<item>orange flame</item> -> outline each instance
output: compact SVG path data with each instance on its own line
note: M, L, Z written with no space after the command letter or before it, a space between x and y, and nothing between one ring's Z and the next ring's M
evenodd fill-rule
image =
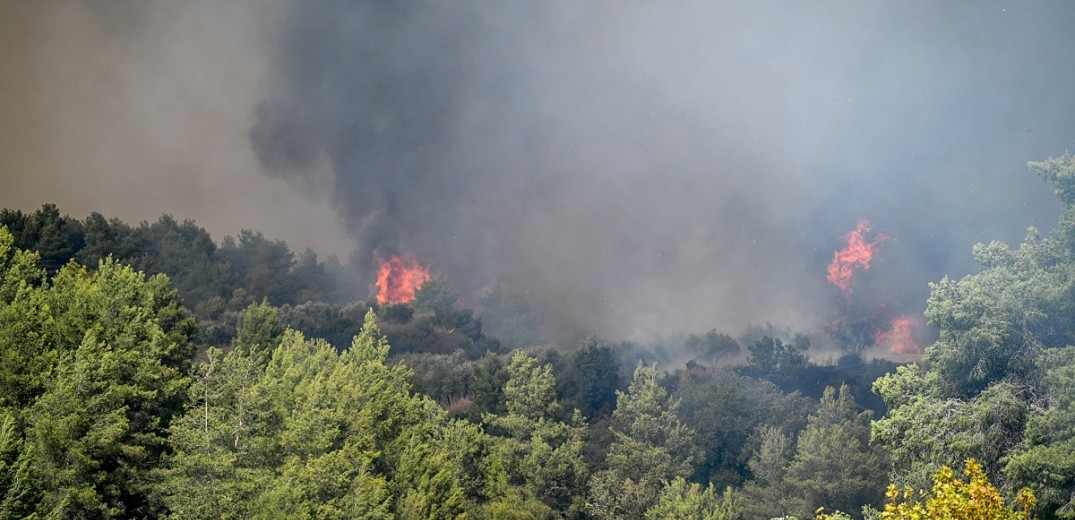
M919 354L923 352L923 348L913 337L913 329L920 325L920 321L914 317L903 315L893 320L888 331L878 330L874 332L874 342L879 345L887 345L892 353L899 354Z
M847 243L844 248L834 253L834 257L827 270L827 280L838 287L845 301L849 299L853 291L851 283L856 273L861 270L868 270L871 262L877 251L878 246L889 237L882 234L872 234L872 225L867 219L861 219L855 229L846 236ZM868 236L872 235L872 239Z
M430 276L429 269L412 258L401 257L393 255L381 263L375 284L378 289L377 304L391 304L408 302L414 299L416 293Z

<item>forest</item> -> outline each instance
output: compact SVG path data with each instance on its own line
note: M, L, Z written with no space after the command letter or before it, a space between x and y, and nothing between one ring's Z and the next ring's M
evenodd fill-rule
M1032 228L1017 248L995 241L973 247L978 273L933 281L924 318L940 334L915 363L866 358L855 348L829 363L811 356L811 338L770 326L734 336L715 330L687 334L673 354L651 346L590 336L567 343L544 343L524 295L494 286L468 309L447 281L433 277L405 302L349 301L339 290L343 267L248 230L218 243L194 222L162 218L133 225L95 213L79 221L49 203L32 213L0 211L0 518L772 519L1075 518L1075 156L1067 154L1028 166L1052 188L1064 206L1055 228L1045 235Z

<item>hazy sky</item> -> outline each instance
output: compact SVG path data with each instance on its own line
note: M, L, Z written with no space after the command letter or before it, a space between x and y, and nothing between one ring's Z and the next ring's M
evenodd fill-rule
M857 281L855 306L921 313L930 281L972 272L971 244L996 239L1018 243L1029 225L1050 229L1060 206L1024 165L1075 148L1075 2L781 2L747 1L592 2L374 1L149 2L0 1L0 206L31 210L51 201L80 219L93 210L135 222L165 213L196 220L218 238L247 228L353 260L367 273L374 249L418 255L468 296L497 281L526 292L551 323L563 329L580 327L610 336L642 338L673 331L738 330L748 323L773 322L810 329L835 317L839 292L825 281L825 267L844 235L865 217L887 236L878 262Z

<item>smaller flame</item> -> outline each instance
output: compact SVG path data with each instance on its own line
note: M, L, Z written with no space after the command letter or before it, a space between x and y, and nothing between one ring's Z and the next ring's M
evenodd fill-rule
M853 290L851 283L856 273L861 270L868 270L880 244L889 238L882 234L872 234L872 225L867 219L861 219L855 229L847 235L845 247L834 253L834 257L827 270L827 280L838 287L845 302L849 300Z
M912 316L902 315L892 321L888 330L878 330L874 332L874 342L879 345L887 345L892 353L897 354L921 354L924 349L913 337L913 330L920 325L920 321Z
M386 260L382 260L375 283L378 290L377 300L378 304L392 304L408 302L413 300L417 292L430 276L429 269L412 258L393 255Z

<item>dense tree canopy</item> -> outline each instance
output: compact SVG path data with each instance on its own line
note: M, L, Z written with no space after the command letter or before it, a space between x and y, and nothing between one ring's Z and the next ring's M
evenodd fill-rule
M61 268L48 281L35 266L38 257L13 248L11 235L0 227L0 283L5 297L0 302L0 329L0 356L6 361L1 368L4 393L0 403L6 410L6 441L14 470L36 484L36 505L22 498L20 508L32 508L43 516L144 516L156 511L149 499L150 471L168 450L167 431L173 418L182 408L194 351L191 340L195 327L164 276L147 277L106 257L92 273L74 262ZM29 460L28 470L18 465ZM28 480L14 479L21 486ZM12 456L17 446L22 453Z
M668 390L659 384L657 366L639 363L627 392L617 392L617 405L613 414L614 436L605 461L606 469L596 473L591 481L591 494L588 509L596 518L641 518L658 500L662 486L672 479L690 477L697 452L694 442L695 431L680 421L678 414L679 400L669 395Z
M751 329L737 339L717 331L681 337L684 350L662 370L652 358L673 359L667 347L608 342L591 337L573 345L538 345L537 324L521 295L495 285L479 302L487 317L465 308L447 280L435 278L414 302L381 306L331 301L331 273L310 253L296 259L286 245L248 230L217 245L194 223L167 218L133 227L97 214L78 222L49 204L32 214L3 210L0 220L0 518L508 518L533 519L977 518L1075 518L1075 171L1075 156L1065 155L1030 167L1052 185L1065 205L1058 227L1045 237L1032 229L1018 249L996 242L973 248L981 272L933 284L925 315L940 334L919 362L899 366L846 353L835 362L818 363L810 337L770 327ZM504 347L483 325L509 338ZM965 479L947 469L964 465Z
M1074 518L1070 458L1071 435L1053 425L1065 420L1070 401L1070 355L1066 347L1075 343L1075 198L1075 156L1068 154L1029 167L1053 186L1064 207L1058 226L1045 238L1032 228L1017 250L998 242L975 245L974 254L982 271L957 281L946 279L932 285L926 316L940 331L940 339L928 348L921 366L908 366L878 380L874 386L891 408L889 415L873 423L873 438L893 456L893 481L921 488L940 465L954 466L968 458L975 458L986 476L997 481L1005 491L1028 486L1042 497L1037 511L1047 516Z
M33 213L0 209L0 226L6 226L14 237L14 247L39 252L41 266L51 275L72 259L90 268L109 255L147 274L166 274L184 302L202 320L224 320L227 312L240 313L247 305L265 300L274 305L299 304L309 301L335 301L334 276L326 265L320 262L312 251L305 251L298 259L285 243L268 239L258 232L243 229L236 238L226 236L219 247L207 232L191 220L177 221L166 214L154 223L145 222L133 227L117 219L109 219L96 212L82 221L61 214L55 205L47 204ZM213 335L204 340L211 343Z

